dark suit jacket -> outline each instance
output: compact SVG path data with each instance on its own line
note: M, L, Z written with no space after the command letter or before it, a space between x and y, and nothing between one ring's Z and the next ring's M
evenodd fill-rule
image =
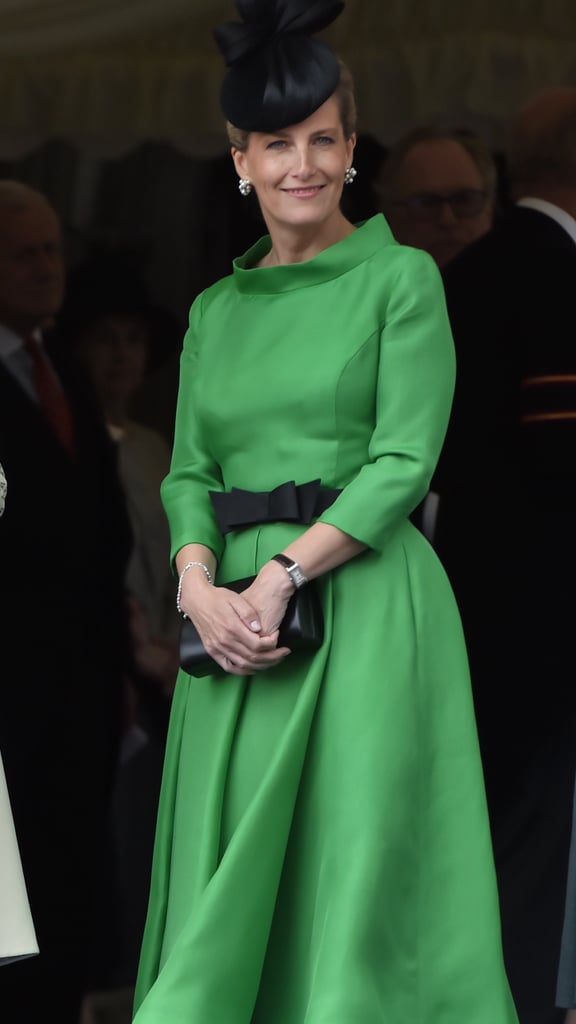
M521 665L527 676L508 680L508 690L522 706L509 708L514 717L521 712L555 729L566 710L542 700L539 672L553 661L560 669L548 684L575 709L576 689L572 684L572 626L576 606L573 585L576 558L576 332L575 327L576 245L562 228L544 214L516 207L493 232L472 246L448 266L443 276L457 355L457 380L454 404L447 437L433 485L441 495L436 544L454 584L475 657L477 647L492 643L490 629L500 625L515 648L511 665Z
M122 727L124 677L129 658L128 625L124 592L124 575L131 542L129 524L116 471L115 452L89 393L70 367L59 368L73 408L79 454L72 460L59 444L36 406L0 363L0 458L8 483L6 506L0 525L0 587L2 671L0 678L0 743L31 906L41 952L38 962L43 969L84 973L91 957L90 940L95 937L95 885L104 874L107 813Z
M450 263L443 274L457 357L457 378L454 405L446 441L432 487L441 494L435 544L453 584L462 615L467 640L502 899L505 945L515 994L522 1004L521 1021L547 1022L553 1005L567 856L576 745L576 702L574 633L576 593L576 244L556 222L539 212L518 206L505 215L497 228Z

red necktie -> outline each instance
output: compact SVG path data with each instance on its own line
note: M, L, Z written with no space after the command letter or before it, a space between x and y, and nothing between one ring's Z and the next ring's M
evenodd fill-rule
M67 400L59 380L48 358L40 341L35 336L30 336L24 339L24 345L33 360L34 368L34 382L40 407L45 417L60 440L70 453L74 453L74 437L73 422Z

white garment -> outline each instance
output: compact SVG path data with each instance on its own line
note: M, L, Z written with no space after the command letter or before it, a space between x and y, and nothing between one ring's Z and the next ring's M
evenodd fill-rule
M566 210L546 200L530 196L524 196L517 200L516 205L520 207L529 208L535 210L544 214L552 219L562 227L576 244L576 219L569 214Z
M8 963L14 960L33 955L39 952L25 885L1 756L0 757L0 964ZM0 516L4 510L4 501L6 494L6 481L3 469L0 464Z
M0 755L0 964L6 964L18 959L34 955L39 952L24 879L2 760Z

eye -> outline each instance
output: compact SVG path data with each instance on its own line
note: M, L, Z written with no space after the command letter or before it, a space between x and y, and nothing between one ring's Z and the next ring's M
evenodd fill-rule
M267 150L277 150L286 147L286 141L281 139L277 139L268 143L266 147Z
M315 143L321 146L326 146L331 144L335 141L331 136L325 135L321 135L323 136L319 136L315 139Z

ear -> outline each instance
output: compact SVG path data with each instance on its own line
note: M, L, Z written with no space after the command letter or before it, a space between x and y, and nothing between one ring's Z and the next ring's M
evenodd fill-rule
M246 153L232 146L231 150L231 154L237 174L240 178L249 176L247 172L246 161Z
M357 138L356 133L353 133L350 137L346 142L347 146L347 152L348 156L347 161L347 165L351 167L353 160L353 155L356 144Z

